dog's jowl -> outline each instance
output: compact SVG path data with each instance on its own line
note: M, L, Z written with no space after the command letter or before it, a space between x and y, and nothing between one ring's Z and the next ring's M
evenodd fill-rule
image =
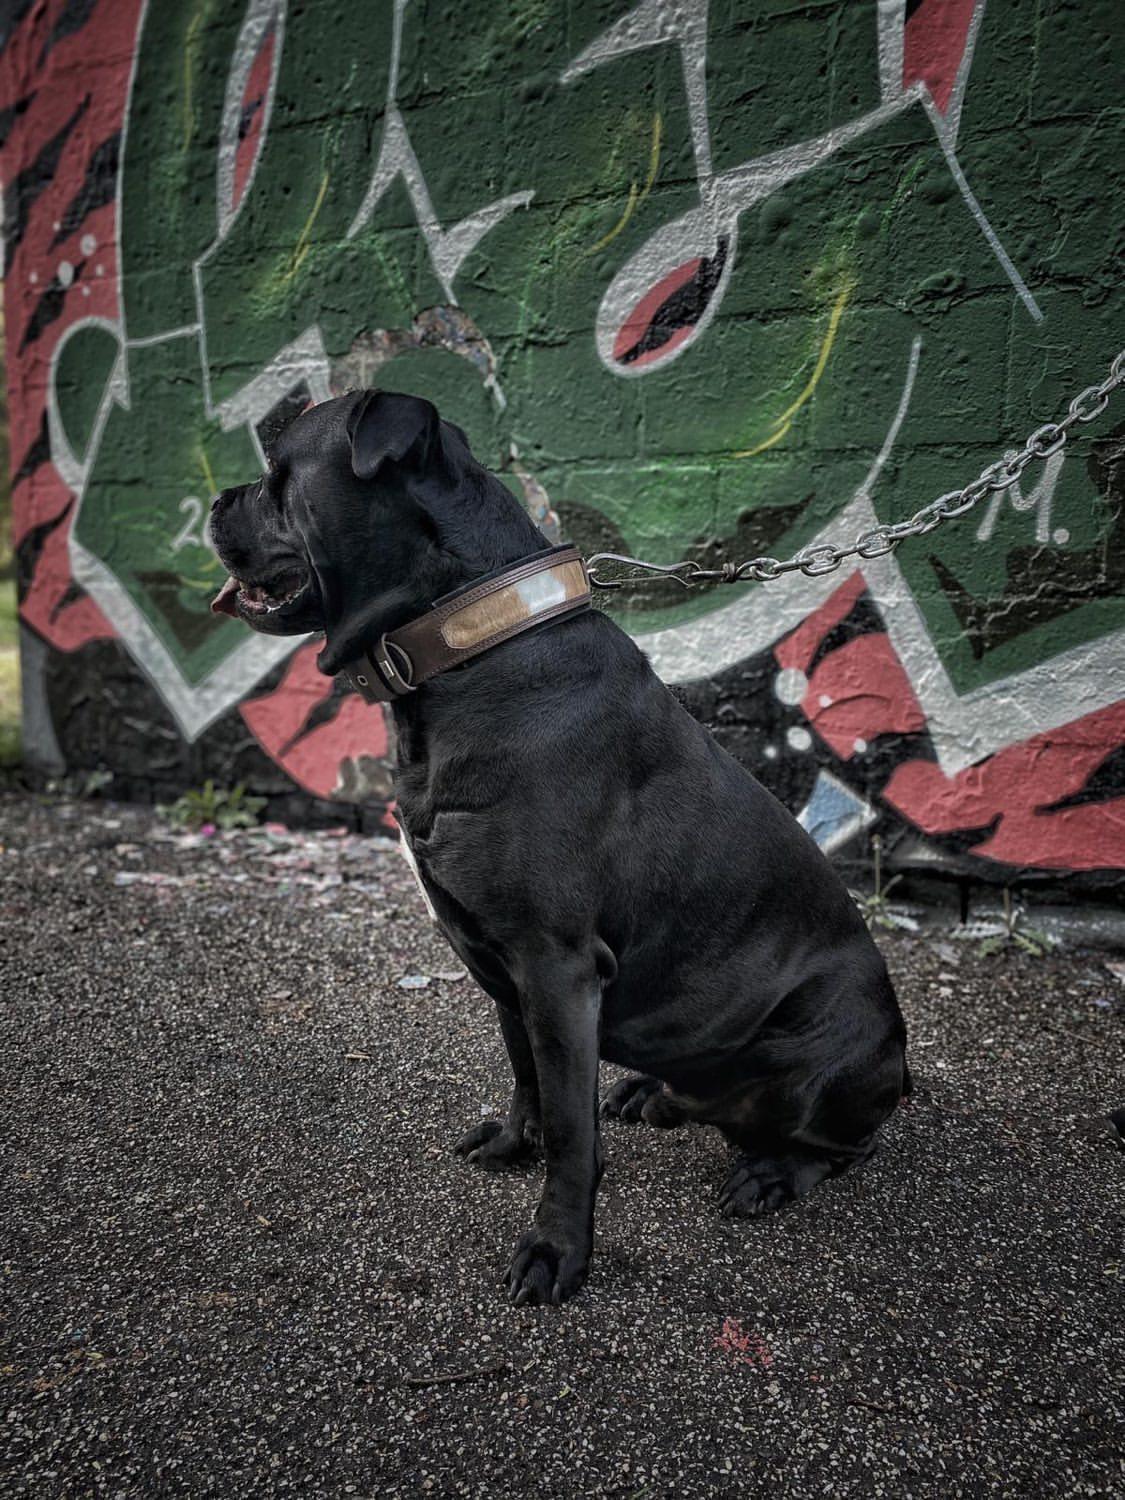
M775 1209L863 1159L906 1087L905 1029L883 961L840 880L796 820L679 706L629 637L588 602L580 561L549 545L507 489L473 459L463 435L420 398L367 390L307 410L282 435L269 473L214 499L211 535L231 578L214 605L260 631L325 633L320 670L347 673L364 696L393 702L398 744L397 806L429 898L447 938L494 1003L515 1079L507 1118L476 1125L455 1146L468 1160L495 1171L543 1149L547 1174L533 1224L515 1245L506 1280L515 1302L563 1301L584 1283L591 1258L595 1198L603 1164L599 1116L666 1127L692 1120L717 1126L735 1146L735 1162L718 1198L723 1213L748 1216ZM634 1070L597 1104L599 1058Z

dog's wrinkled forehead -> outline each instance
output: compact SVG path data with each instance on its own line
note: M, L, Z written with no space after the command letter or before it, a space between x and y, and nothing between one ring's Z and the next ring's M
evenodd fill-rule
M356 393L328 400L307 408L284 426L271 444L268 455L272 465L279 468L308 467L347 454L349 445L347 426L348 418L359 399Z

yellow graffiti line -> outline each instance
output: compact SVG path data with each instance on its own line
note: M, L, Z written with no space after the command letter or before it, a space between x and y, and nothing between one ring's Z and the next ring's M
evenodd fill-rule
M593 254L613 241L624 229L634 213L643 203L649 194L656 178L659 163L662 135L662 117L658 111L653 116L653 125L648 174L643 187L639 192L635 182L631 184L625 208L621 216L613 228L590 248L587 254Z
M789 420L806 403L813 393L822 376L833 346L843 312L852 290L851 285L846 285L839 294L831 312L828 328L813 372L804 389L791 405L775 419L775 425Z
M193 64L192 59L196 36L203 19L202 10L198 10L188 25L185 38L183 72L183 82L184 92L183 115L184 131L183 146L185 151L190 142L194 127L192 98L193 92Z
M751 457L775 445L787 434L797 413L812 396L824 372L836 338L843 312L853 290L853 284L847 283L840 291L832 309L827 330L821 345L812 374L800 394L771 424L777 430L764 440L751 448L734 452L732 456L738 458Z
M217 487L205 450L200 446L198 456L209 494L213 496L217 493Z
M295 275L312 247L309 242L312 229L323 204L329 183L330 174L326 171L322 178L317 195L310 213L301 231L293 251L290 265L281 278L282 285Z
M636 207L640 207L650 193L656 177L659 164L662 136L662 117L658 111L654 113L648 175L643 188L637 200Z
M768 438L751 448L734 452L732 456L736 458L746 458L754 456L770 448L779 442L786 436L792 425L791 418L776 432Z
M636 206L637 198L637 188L635 183L630 185L628 197L625 209L614 227L591 247L588 253L592 254L611 243L625 228L631 218Z

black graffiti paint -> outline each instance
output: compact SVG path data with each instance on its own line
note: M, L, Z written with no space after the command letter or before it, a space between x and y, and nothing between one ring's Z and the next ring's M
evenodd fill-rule
M0 53L6 47L13 34L23 19L32 8L36 0L8 0L7 4L0 9Z
M703 316L720 282L728 251L728 241L721 238L714 256L700 258L694 274L657 307L638 341L617 358L626 366L663 347L682 329L695 326Z
M65 282L56 276L38 299L20 341L19 352L23 353L29 345L37 340L48 326L59 318L63 311L68 291L77 282L86 263L82 261L74 268L72 278Z
M77 34L85 25L96 7L98 0L67 0L40 52L37 67L42 69L49 54L55 46L70 36Z
M1107 802L1119 799L1125 794L1125 746L1120 746L1110 753L1095 769L1081 788L1064 798L1040 810L1045 813L1052 813L1084 805Z
M12 474L12 487L29 478L40 466L50 460L51 450L48 417L44 409L36 436L26 450L23 458Z
M114 200L119 162L121 137L119 131L108 137L95 148L88 160L82 184L65 209L50 247L54 249L68 238L78 229L89 214Z
M63 150L70 135L89 107L90 96L86 95L67 121L41 148L34 160L5 187L3 198L4 274L10 271L14 256L26 232L32 207L54 178Z
M17 120L24 115L36 97L36 91L32 91L0 111L0 148L5 144Z
M17 591L21 601L28 593L44 547L53 532L66 521L72 511L74 503L72 498L55 516L29 529L21 539L16 548Z

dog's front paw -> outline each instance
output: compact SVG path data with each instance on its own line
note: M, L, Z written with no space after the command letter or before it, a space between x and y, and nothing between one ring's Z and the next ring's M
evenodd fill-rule
M541 1143L541 1133L537 1121L525 1120L518 1128L508 1121L489 1119L471 1128L457 1142L454 1148L456 1154L486 1170L497 1171L521 1166L538 1153Z
M590 1258L589 1247L568 1243L565 1236L547 1233L534 1227L523 1234L517 1244L505 1277L510 1299L515 1305L552 1303L557 1305L575 1295L587 1280Z

